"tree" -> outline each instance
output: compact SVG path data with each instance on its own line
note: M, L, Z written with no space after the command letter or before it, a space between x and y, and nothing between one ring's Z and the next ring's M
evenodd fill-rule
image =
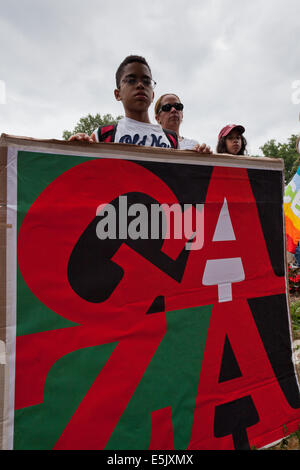
M264 156L269 157L277 158L281 158L284 160L285 170L285 182L288 183L292 178L297 170L299 163L299 154L297 153L296 146L297 135L292 134L288 139L287 143L277 143L273 138L260 147L262 151Z
M73 131L64 130L63 135L62 134L63 139L68 140L73 134L80 133L85 133L91 135L92 133L97 127L105 125L115 124L124 116L118 116L115 118L110 114L105 114L102 118L100 114L96 114L95 116L88 114L87 116L80 118L79 122L76 125Z

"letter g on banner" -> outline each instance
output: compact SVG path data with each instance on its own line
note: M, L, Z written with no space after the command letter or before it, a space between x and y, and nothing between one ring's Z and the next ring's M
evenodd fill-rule
M145 188L151 188L151 198L161 204L166 202L170 204L178 202L170 188L158 177L148 170L134 162L121 160L95 159L80 164L63 173L45 188L29 209L20 228L18 239L18 262L23 278L34 295L49 308L65 318L78 323L90 324L107 318L109 310L109 322L124 322L124 311L120 307L119 288L122 283L122 267L114 263L119 272L119 284L114 287L111 297L107 301L100 303L88 301L77 294L70 284L68 277L68 264L77 242L95 218L96 211L99 206L114 200L121 195L131 193L145 193ZM141 296L136 287L126 292L126 304L131 305L141 301ZM92 246L90 255L92 262L97 256L97 248L102 241L97 238L95 229L95 242L98 246ZM107 278L106 272L98 272L99 280L99 289L104 289ZM145 311L149 308L147 303L153 294L149 283L145 303ZM161 248L165 257L169 240L165 240ZM143 258L143 269L147 270L149 261ZM141 273L137 272L135 276L138 282ZM162 283L159 275L155 283ZM129 256L131 248L126 246ZM155 279L152 284L154 290Z

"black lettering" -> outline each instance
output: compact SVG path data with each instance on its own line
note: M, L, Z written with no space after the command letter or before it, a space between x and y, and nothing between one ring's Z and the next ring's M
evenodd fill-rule
M292 349L289 325L286 295L281 294L272 296L249 299L248 303L271 365L277 380L290 406L295 409L300 408L300 396L292 358Z
M250 446L246 429L249 427L254 425L259 422L259 417L251 396L248 396L220 405L215 408L214 429L214 435L218 438L224 437L231 434L233 438L234 448L237 450L250 450Z
M227 335L226 334L222 358L221 368L219 378L219 383L235 379L242 376L240 368L236 359Z

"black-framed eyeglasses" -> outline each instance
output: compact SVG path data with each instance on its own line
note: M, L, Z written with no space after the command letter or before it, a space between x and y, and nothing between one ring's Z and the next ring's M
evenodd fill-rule
M120 80L130 86L135 86L138 82L142 82L142 84L146 87L151 87L154 89L157 83L151 78L146 76L139 78L129 75L128 77L127 75L124 79Z
M173 107L178 111L182 111L184 107L185 106L181 103L176 103L172 104L169 103L162 105L159 112L163 111L166 112L170 112Z

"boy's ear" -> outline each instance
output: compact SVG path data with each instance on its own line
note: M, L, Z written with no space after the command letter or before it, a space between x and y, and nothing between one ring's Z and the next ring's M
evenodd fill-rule
M115 89L114 92L115 97L117 101L121 101L120 91L119 89Z

